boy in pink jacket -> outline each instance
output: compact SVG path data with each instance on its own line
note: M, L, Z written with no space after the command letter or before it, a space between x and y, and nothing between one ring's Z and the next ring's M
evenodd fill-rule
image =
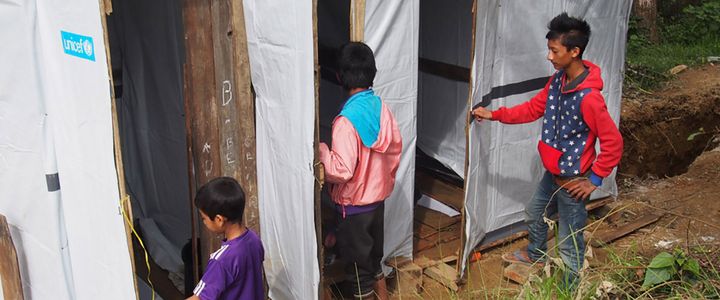
M377 70L372 50L365 43L353 42L340 48L338 77L350 96L332 125L332 147L320 142L319 150L320 160L325 170L325 179L330 185L330 194L341 217L337 230L337 245L340 256L345 265L345 283L351 293L357 298L372 299L374 289L380 299L386 298L381 263L383 255L384 221L384 200L392 193L402 150L402 139L395 119L388 107L376 96L371 88Z

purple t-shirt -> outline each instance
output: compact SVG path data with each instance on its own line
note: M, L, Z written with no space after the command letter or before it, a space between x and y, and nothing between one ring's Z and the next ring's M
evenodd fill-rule
M260 239L254 232L248 229L245 233L235 239L224 241L219 249L211 255L206 269L200 281L192 292L203 300L220 299L241 299L245 300L258 299L265 299L262 272L262 265L264 257L264 250Z

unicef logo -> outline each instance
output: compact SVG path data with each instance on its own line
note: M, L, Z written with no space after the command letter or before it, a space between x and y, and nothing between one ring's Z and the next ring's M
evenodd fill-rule
M60 31L61 35L62 48L65 54L85 59L95 62L94 45L92 37L64 31Z
M83 49L86 55L88 56L92 56L93 52L93 45L91 41L85 40L83 43Z

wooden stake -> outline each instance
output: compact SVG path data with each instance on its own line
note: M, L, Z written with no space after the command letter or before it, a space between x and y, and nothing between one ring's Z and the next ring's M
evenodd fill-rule
M0 286L2 290L4 299L24 299L23 293L21 276L16 251L5 216L0 214L0 279L2 283Z
M364 33L365 11L366 6L365 0L351 0L350 19L350 41L357 42L364 42Z
M133 283L135 291L136 299L139 299L139 294L136 275L135 260L131 225L127 221L132 222L133 218L131 201L126 189L126 185L122 155L122 146L120 138L118 117L116 101L114 90L114 80L112 74L112 66L109 39L106 16L112 12L112 8L105 5L112 5L110 1L100 1L100 17L103 30L103 36L105 49L107 69L108 72L111 108L112 127L116 174L118 179L119 205L126 217L123 221L126 237L127 244L133 275Z

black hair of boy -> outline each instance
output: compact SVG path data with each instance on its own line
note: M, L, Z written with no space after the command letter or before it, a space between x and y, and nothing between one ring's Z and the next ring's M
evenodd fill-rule
M548 25L549 32L546 35L546 39L551 40L555 40L559 38L562 45L569 51L576 47L580 49L580 52L577 58L581 58L589 41L591 32L589 24L585 21L577 18L571 17L565 12L552 19Z
M199 189L196 195L194 202L197 208L207 215L210 219L214 219L216 215L224 216L229 222L241 224L245 206L245 194L243 190L236 180L230 177L218 177L208 182Z
M366 44L359 42L351 42L344 45L340 48L338 65L339 69L338 75L343 87L348 90L355 88L368 88L373 85L373 81L377 71L373 52Z

